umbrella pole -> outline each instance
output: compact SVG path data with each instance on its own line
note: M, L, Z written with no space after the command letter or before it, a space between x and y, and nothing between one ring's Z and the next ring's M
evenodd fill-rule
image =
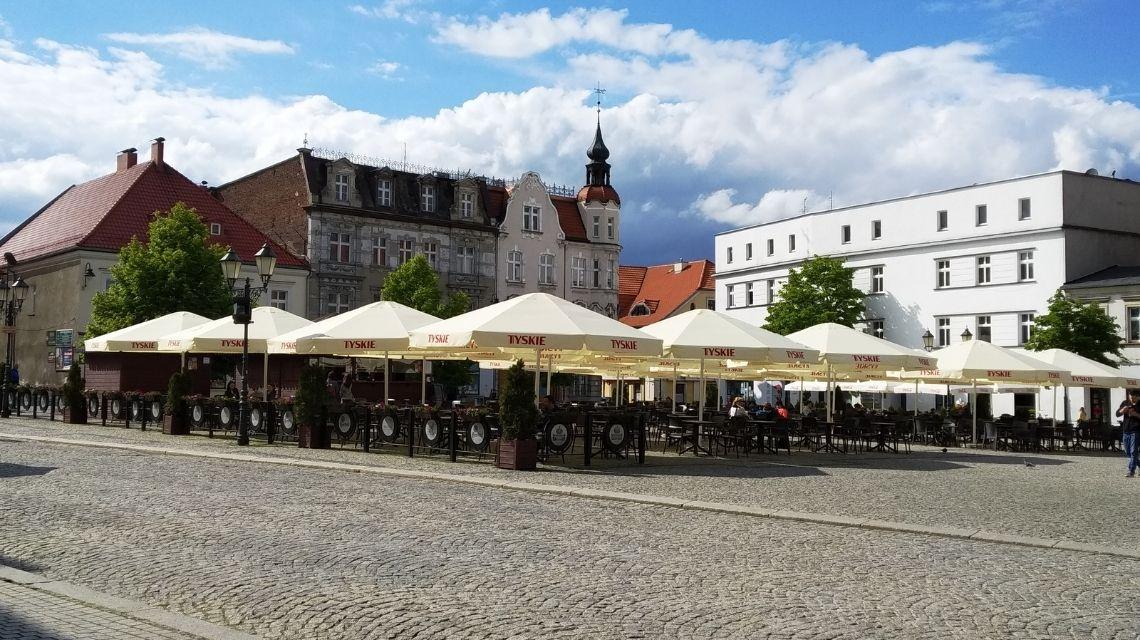
M917 402L919 391L919 382L916 378L915 385L915 393L913 405L913 413L916 418L918 414Z
M426 356L421 359L421 404L426 404Z
M268 363L269 353L267 348L266 352L263 359L263 377L262 396L264 400L268 401L267 393L268 381Z
M389 391L390 393L389 380L389 355L386 350L384 353L384 396L383 401L386 407L390 398Z
M1057 417L1057 407L1056 403L1057 397L1057 386L1053 384L1052 412L1052 416L1055 426L1057 423L1056 419Z
M833 408L834 402L832 384L832 374L830 362L827 367L827 391L826 395L827 401L827 421L832 423L833 417Z
M800 388L798 400L799 402L799 413L802 417L803 413L803 405L804 385L804 381L802 375L799 380L800 382Z
M186 370L186 352L184 351L180 353L181 361L181 370L184 371Z
M541 349L536 349L536 364L534 378L534 393L536 406L539 406L539 397L541 373Z
M697 420L704 420L705 400L706 394L705 385L704 358L700 357L700 378L698 394L699 414Z
M677 365L675 364L673 368L673 376L671 381L670 394L672 401L672 412L676 414L676 395L675 391L677 383Z
M973 440L975 448L978 448L977 431L977 425L978 409L976 400L977 396L977 386L976 379L972 381L971 402L972 423L973 435Z

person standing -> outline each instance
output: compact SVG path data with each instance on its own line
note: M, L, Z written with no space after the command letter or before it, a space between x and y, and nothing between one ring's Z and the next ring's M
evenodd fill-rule
M1122 443L1125 454L1128 460L1127 477L1135 477L1138 462L1137 435L1140 430L1140 390L1130 389L1126 400L1121 403L1117 410L1116 415L1122 418Z

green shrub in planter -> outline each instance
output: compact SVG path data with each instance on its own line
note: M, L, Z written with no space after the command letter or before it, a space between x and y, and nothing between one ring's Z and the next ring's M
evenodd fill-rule
M325 384L325 379L319 366L307 364L301 370L298 388L294 400L294 415L299 428L298 443L299 447L316 448L328 448L331 444L331 435L324 420L324 409L328 396Z
M188 417L189 405L187 397L191 390L192 385L190 377L187 373L179 371L174 373L169 380L165 406L165 414L163 418L163 427L164 433L176 435L189 434L189 421Z
M536 399L533 389L533 379L525 370L523 363L520 359L507 370L501 391L499 406L499 417L501 436L495 464L501 468L525 470L535 469L537 461L537 443L535 436L538 413L535 403Z
M82 378L78 363L73 362L69 369L67 380L63 386L63 391L65 399L69 422L73 424L87 424L87 407L84 394L85 383Z

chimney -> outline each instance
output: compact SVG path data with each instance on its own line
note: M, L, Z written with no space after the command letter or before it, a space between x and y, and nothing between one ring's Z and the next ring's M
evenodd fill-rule
M673 273L679 273L683 271L685 264L682 258L677 260L673 266Z
M136 165L137 163L137 150L134 148L128 148L119 152L116 159L117 163L116 172L122 172Z
M164 168L163 152L164 152L164 137L157 137L152 141L151 150L151 161L157 168L162 169Z

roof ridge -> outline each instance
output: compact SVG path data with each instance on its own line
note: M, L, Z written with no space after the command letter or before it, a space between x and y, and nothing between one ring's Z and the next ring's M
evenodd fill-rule
M282 160L258 169L218 185L213 188L221 189L240 181L244 180L285 164L292 160L300 161L301 154L299 154L289 156ZM302 169L305 166L302 160Z

